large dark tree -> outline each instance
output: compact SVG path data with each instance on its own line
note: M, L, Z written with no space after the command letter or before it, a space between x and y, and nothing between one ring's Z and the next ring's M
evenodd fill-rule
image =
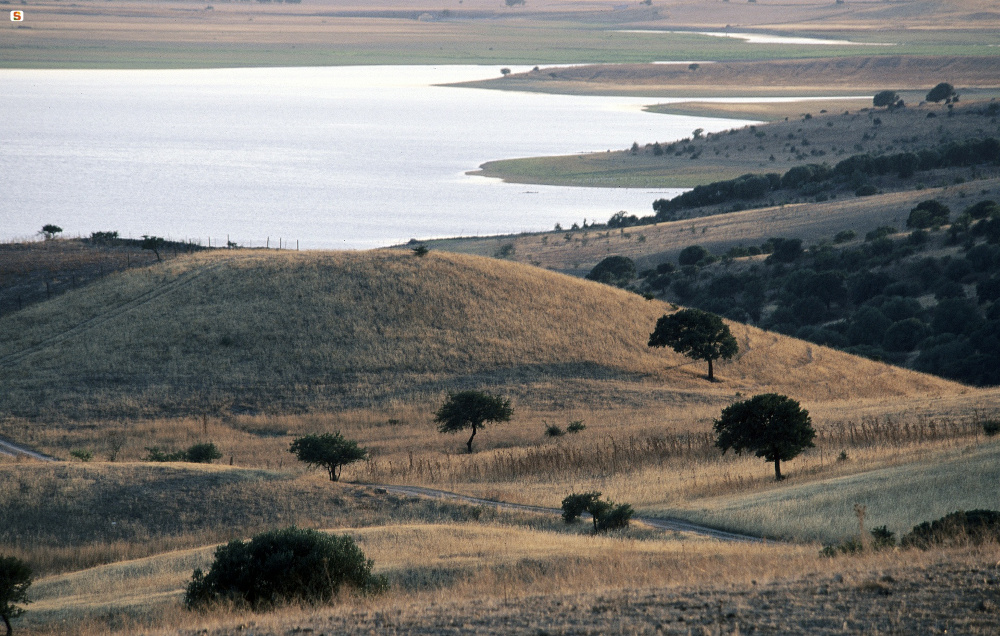
M289 452L293 453L301 461L313 467L322 467L326 469L331 481L338 481L343 466L358 461L366 459L369 451L358 446L357 442L345 438L338 432L334 434L308 435L294 440L289 447Z
M812 447L815 434L808 412L800 407L798 402L785 396L771 393L754 396L748 400L735 403L723 409L719 419L714 422L714 430L718 435L716 445L724 453L731 448L738 454L751 451L757 456L774 463L776 480L783 480L779 462L797 457L804 449Z
M13 632L10 620L22 614L24 610L16 605L30 602L27 598L27 590L32 582L32 571L30 567L18 558L11 556L0 556L0 615L6 627L6 635L10 636Z
M928 92L925 99L930 102L951 101L955 96L955 92L954 88L950 83L942 82L937 85Z
M471 454L473 440L478 430L484 426L485 422L508 422L513 414L512 408L508 399L478 391L470 390L449 395L446 401L435 414L435 422L440 423L439 432L446 433L452 433L471 428L472 434L467 442L467 449Z
M885 107L890 109L896 106L899 101L901 101L897 93L892 90L883 90L876 94L873 99L873 105L876 107Z
M186 590L185 603L190 609L204 609L216 603L231 603L258 611L268 610L282 604L295 603L319 604L333 602L342 586L364 593L376 593L385 589L387 582L383 576L371 575L372 561L367 558L349 535L333 536L310 529L289 528L257 534L247 542L234 540L216 549L213 563L208 574L196 569Z
M621 256L609 256L598 263L586 276L587 279L619 287L624 287L636 277L636 267L634 261L627 257Z
M691 358L708 361L708 380L714 381L713 361L717 359L732 359L739 351L738 343L720 317L714 314L696 309L684 309L669 315L662 316L657 322L654 330L650 335L648 347L671 347L675 351Z

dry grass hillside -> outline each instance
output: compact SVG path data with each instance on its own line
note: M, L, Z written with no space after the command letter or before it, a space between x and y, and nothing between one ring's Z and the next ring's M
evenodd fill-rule
M380 251L365 253L214 253L182 257L153 267L115 274L91 285L0 319L0 375L7 389L0 402L5 415L40 418L301 412L439 399L444 391L468 387L491 387L512 393L524 404L602 404L635 398L648 406L688 395L695 400L713 402L736 391L775 390L808 399L865 398L956 393L966 389L960 385L878 364L741 325L733 325L742 350L737 360L720 366L721 384L707 384L702 366L676 354L645 346L653 324L670 307L620 290L515 263L435 252L422 259L408 252Z

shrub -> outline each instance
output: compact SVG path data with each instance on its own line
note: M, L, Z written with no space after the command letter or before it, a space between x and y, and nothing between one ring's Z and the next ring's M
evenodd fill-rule
M845 231L838 232L835 236L833 242L837 244L843 243L852 240L857 236L855 231L851 230L843 230Z
M545 430L545 435L549 437L556 437L564 435L565 431L556 425L548 425Z
M629 504L616 505L611 501L600 501L601 492L593 492L569 495L562 501L563 519L567 524L575 522L584 511L592 514L594 531L596 533L627 528L634 512Z
M912 209L906 223L907 227L921 229L930 227L944 225L949 221L950 209L945 205L936 200L932 199L920 203Z
M185 604L190 609L202 609L217 603L228 603L258 611L293 602L302 602L312 604L329 603L343 586L365 593L376 593L384 590L388 583L383 576L373 576L371 572L373 562L367 559L349 535L333 536L310 529L300 529L294 527L257 534L247 542L234 540L216 550L214 560L208 573L196 568L185 594Z
M914 527L912 531L902 538L901 543L902 547L916 547L925 550L935 546L974 544L1000 540L1000 512L978 509L970 511L956 511L932 522L924 522Z
M710 255L709 251L701 245L692 245L683 249L679 254L678 261L681 266L691 265L695 265Z
M987 436L992 437L1000 433L1000 420L988 420L983 423L983 427L984 431Z
M93 456L89 450L83 449L75 449L70 452L70 455L80 460L80 461L87 462L91 460Z
M598 263L586 276L587 279L619 287L624 287L636 277L636 267L634 262L627 257L621 256L609 256Z
M147 454L143 461L156 462L170 462L183 461L185 458L185 451L169 452L165 451L156 446L152 447L145 447Z
M206 442L193 445L185 452L185 457L186 461L194 463L209 463L222 457L222 453L218 449L212 442Z
M577 420L569 423L567 428L567 432L572 433L577 433L587 429L582 420Z
M873 185L869 184L864 184L866 185L862 185L855 190L855 196L860 197L866 196L870 196L874 195L878 193L878 189Z

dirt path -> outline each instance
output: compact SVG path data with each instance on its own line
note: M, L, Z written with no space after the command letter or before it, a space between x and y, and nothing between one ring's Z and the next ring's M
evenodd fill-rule
M533 512L556 515L563 514L560 509L489 500L445 491L413 486L370 484L378 491L401 495L455 500L478 505L487 505L509 510ZM642 523L661 530L691 533L722 541L755 543L766 542L767 540L749 535L728 532L674 518L633 517L634 521ZM0 439L0 454L16 457L27 456L40 461L50 462L59 460L34 451L29 448Z
M0 439L0 455L4 455L12 457L26 456L37 460L49 462L54 461L59 461L54 458L37 452L29 448Z
M377 489L396 494L455 500L482 505L495 506L504 509L562 515L560 509L503 502L484 499L438 490L413 486L385 485L372 485ZM687 532L723 541L755 543L767 542L767 540L749 535L728 532L692 523L681 519L670 518L634 517L633 520L665 531Z

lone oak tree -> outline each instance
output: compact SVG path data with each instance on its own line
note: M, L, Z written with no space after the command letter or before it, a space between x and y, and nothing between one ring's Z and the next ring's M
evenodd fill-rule
M509 400L479 391L470 390L449 395L446 401L435 414L435 422L440 423L439 432L446 433L452 433L471 428L472 434L467 443L468 452L472 454L472 445L475 435L485 422L505 422L509 421L513 413Z
M724 453L731 448L738 454L749 451L775 464L775 477L778 482L783 479L779 462L797 457L803 450L814 446L815 431L812 427L808 411L802 409L797 401L782 395L770 393L755 396L748 400L735 403L723 409L720 418L714 422L714 430L718 435L716 445Z
M0 556L0 615L6 627L6 636L11 636L13 630L9 619L18 617L24 610L16 605L30 602L27 598L27 590L32 582L32 571L30 567L18 558L11 556Z
M309 435L293 440L288 450L300 460L310 466L321 466L326 469L331 481L338 481L343 466L358 461L366 459L368 455L367 449L360 448L355 441L346 439L338 432L334 434Z
M714 314L696 309L685 309L672 314L662 316L657 322L654 330L649 339L648 347L671 347L677 352L694 359L706 360L708 364L708 381L714 381L713 361L720 358L731 359L739 352L738 343L720 317Z

